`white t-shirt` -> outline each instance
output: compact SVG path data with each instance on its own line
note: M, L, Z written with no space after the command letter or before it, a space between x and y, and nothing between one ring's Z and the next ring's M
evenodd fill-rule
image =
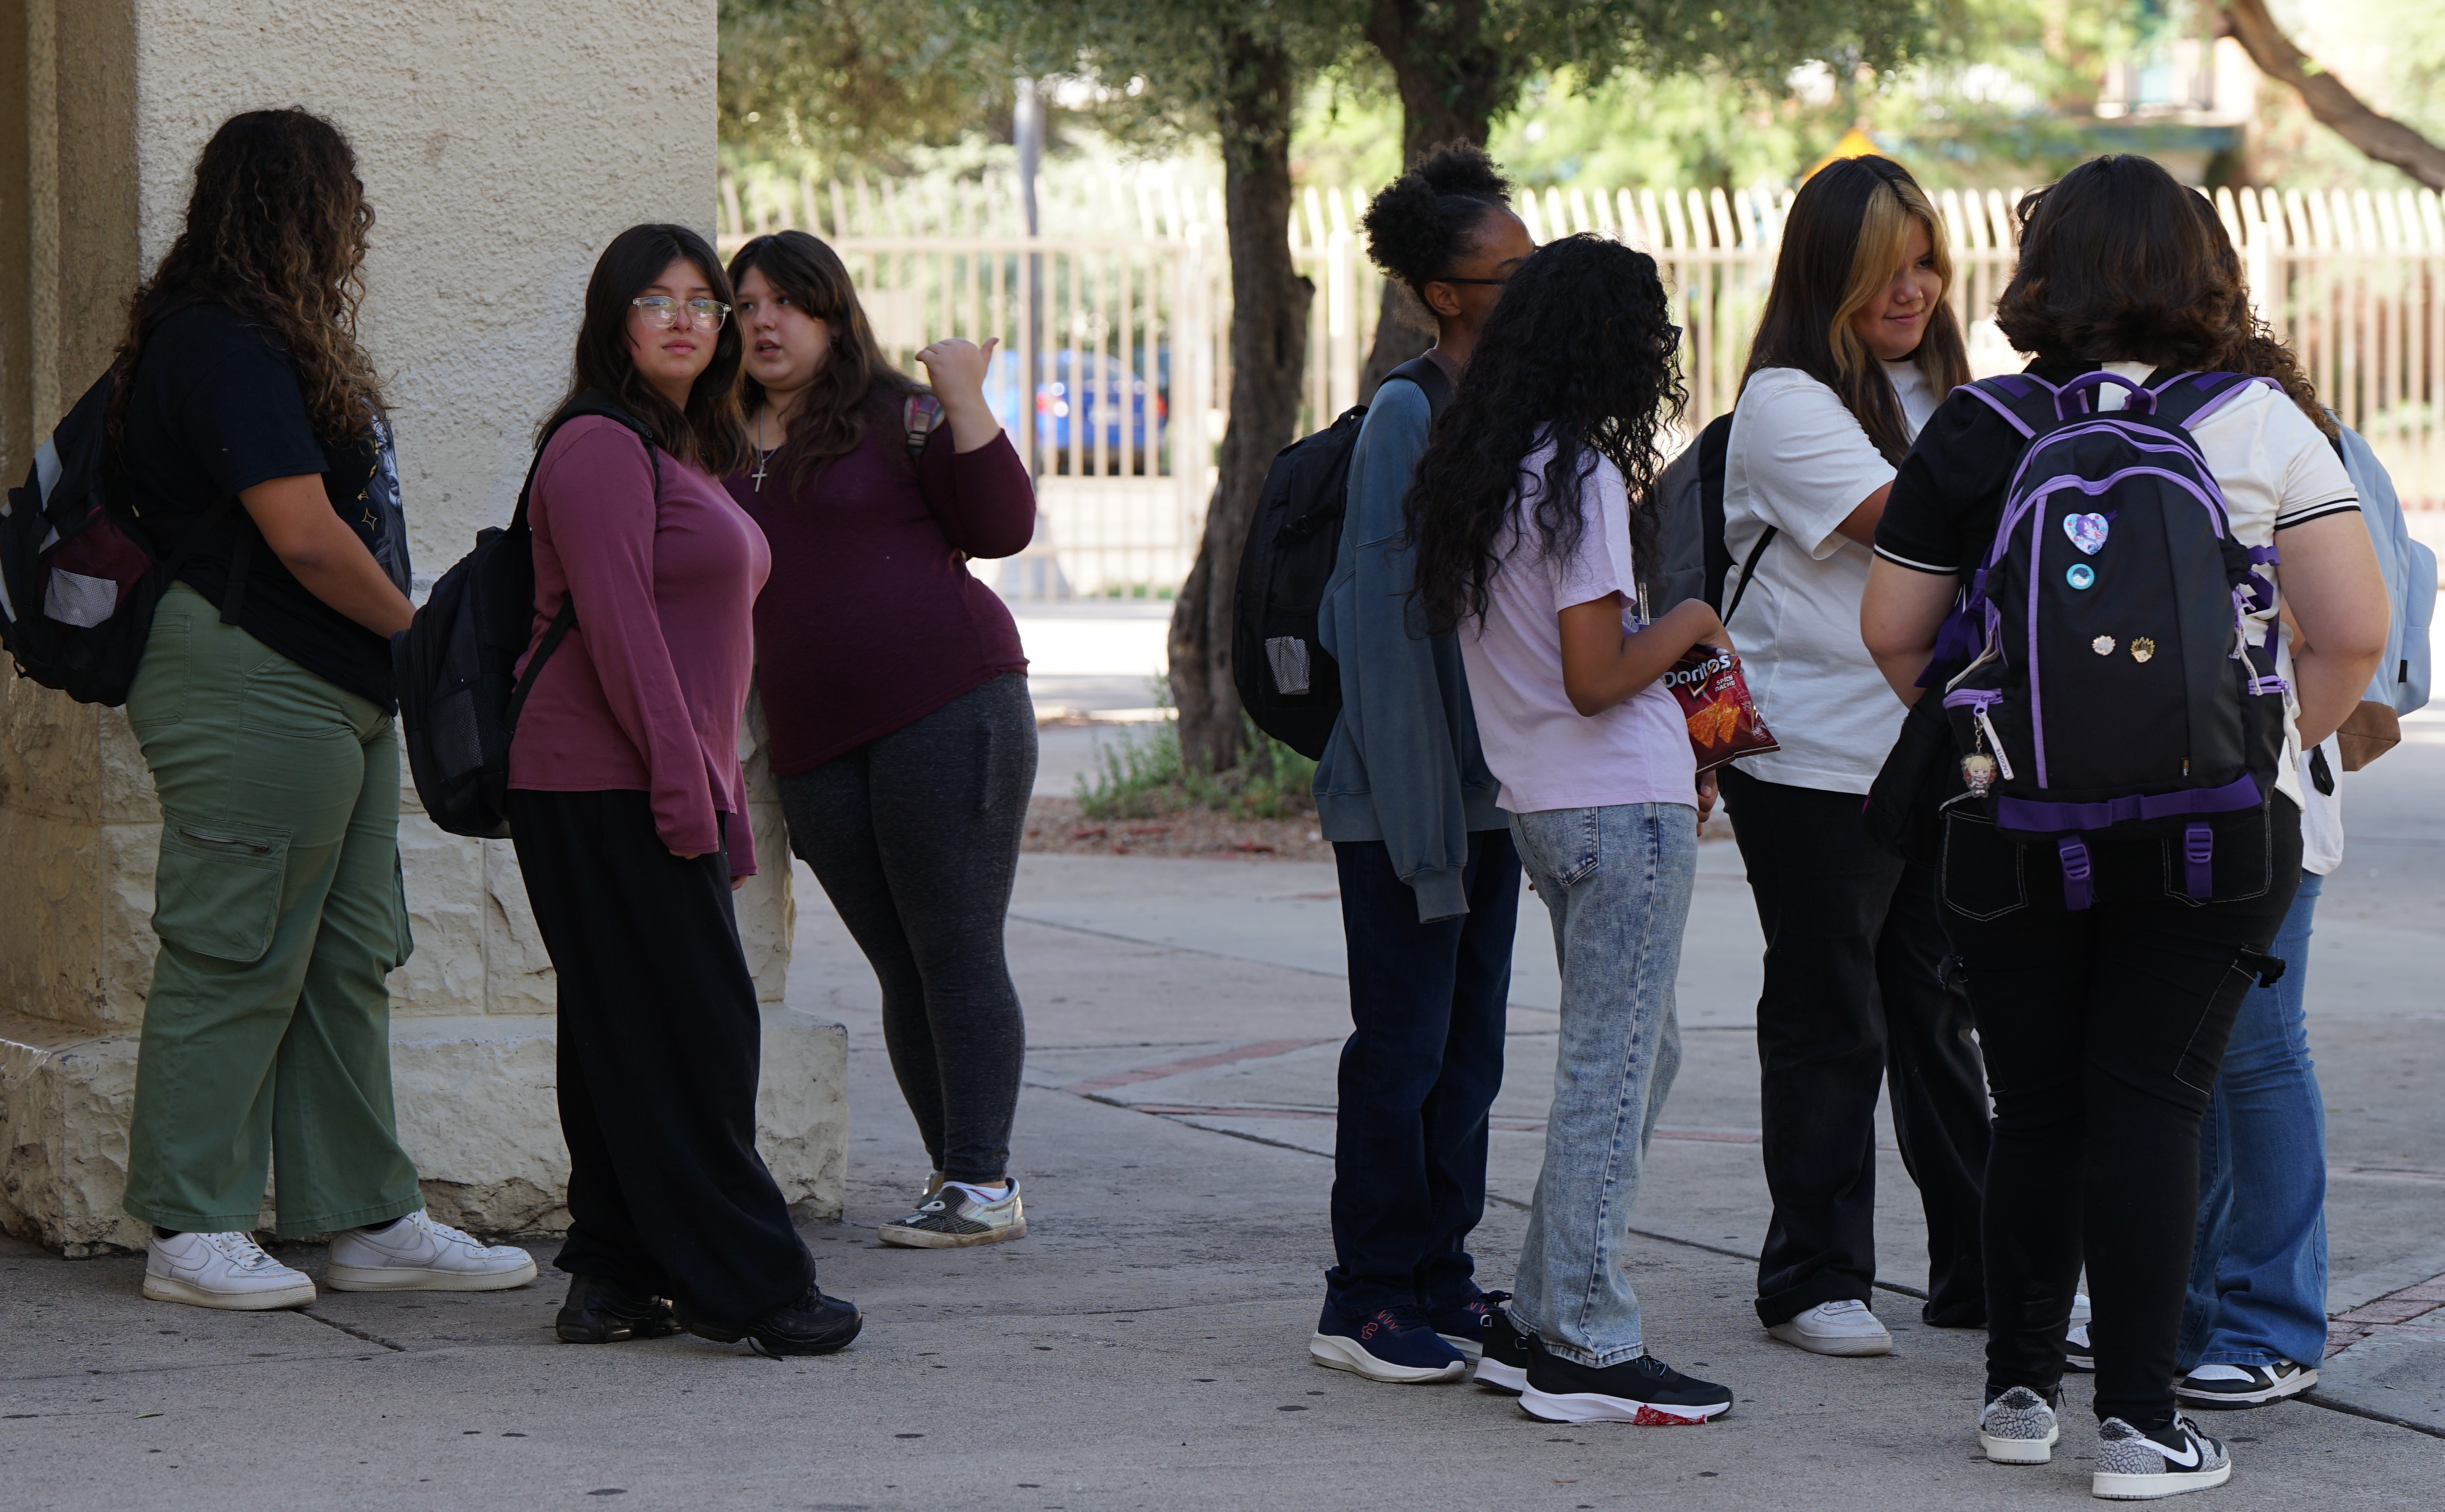
M2357 508L2357 492L2333 446L2287 396L2264 384L2253 384L2191 431L2225 498L2235 539L2253 548L2277 544L2277 530ZM2293 700L2286 697L2286 751L2278 768L2277 789L2305 810L2307 806ZM2144 363L2119 362L2100 364L2107 370L2144 384L2154 370ZM2125 408L2129 392L2110 384L2100 386L2100 410ZM2263 639L2270 612L2251 616L2253 644Z
M1482 622L1465 622L1460 638L1482 748L1500 787L1499 805L1510 812L1653 803L1695 806L1695 758L1678 701L1660 680L1596 717L1582 716L1571 703L1563 684L1558 615L1561 609L1621 593L1625 630L1635 629L1636 581L1633 573L1626 485L1617 468L1598 455L1579 489L1583 529L1576 555L1560 562L1545 554L1531 515L1553 448L1547 443L1522 459L1521 492L1514 497L1506 552L1489 581L1487 611Z
M1896 473L1833 389L1796 368L1764 368L1750 377L1736 405L1725 463L1725 535L1732 565L1724 593L1729 604L1745 562L1765 527L1777 529L1727 628L1742 658L1750 692L1781 750L1738 761L1741 770L1762 780L1825 791L1868 793L1906 714L1863 645L1859 631L1860 604L1874 552L1836 530L1870 495L1892 482ZM1922 373L1910 363L1884 363L1913 437L1936 406L1936 398Z

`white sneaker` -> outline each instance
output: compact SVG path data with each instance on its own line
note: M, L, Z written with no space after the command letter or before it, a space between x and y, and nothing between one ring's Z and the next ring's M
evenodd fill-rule
M1886 1354L1893 1347L1890 1333L1862 1301L1844 1299L1817 1305L1784 1322L1768 1327L1768 1334L1778 1339L1815 1353L1836 1356L1867 1356Z
M270 1258L246 1232L184 1232L165 1240L158 1237L149 1240L142 1295L148 1298L224 1310L253 1311L301 1307L314 1302L317 1293L310 1278Z
M417 1210L381 1231L347 1230L331 1241L326 1283L337 1291L489 1291L517 1287L535 1279L536 1264L527 1252L514 1246L486 1246L456 1228L433 1221L423 1210Z
M2070 1327L2084 1329L2092 1322L2093 1310L2090 1298L2085 1293L2076 1291L2070 1314L2067 1322Z
M1000 1196L990 1200L968 1184L942 1181L914 1211L878 1226L878 1239L886 1244L905 1247L961 1247L1016 1240L1027 1234L1027 1224L1018 1183L1011 1177Z

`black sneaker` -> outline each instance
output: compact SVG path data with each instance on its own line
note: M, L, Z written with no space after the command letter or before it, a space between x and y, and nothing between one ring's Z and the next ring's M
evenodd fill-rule
M2089 1337L2089 1326L2084 1323L2070 1328L2066 1333L2064 1361L2066 1370L2074 1372L2092 1373L2095 1370L2093 1347Z
M745 1336L756 1353L771 1357L823 1354L839 1351L856 1337L862 1327L862 1312L845 1299L825 1297L812 1282L802 1298L739 1328L717 1324L694 1313L682 1300L675 1310L680 1323L691 1334L717 1343L734 1343Z
M670 1302L663 1298L632 1293L614 1282L600 1278L575 1276L555 1320L555 1333L562 1341L588 1344L665 1337L681 1331Z
M2268 1366L2223 1364L2201 1365L2175 1385L2176 1397L2185 1405L2205 1409L2231 1409L2257 1407L2300 1394L2315 1386L2320 1378L2316 1368L2280 1359Z
M1428 1322L1444 1339L1473 1364L1481 1357L1492 1317L1499 1315L1512 1294L1496 1291L1480 1293L1461 1306L1428 1315Z
M1727 1410L1733 1400L1729 1389L1684 1375L1646 1353L1608 1368L1588 1367L1552 1353L1532 1340L1521 1406L1532 1417L1555 1423L1625 1422L1642 1426L1669 1426L1702 1423Z
M1504 1308L1493 1309L1483 1339L1483 1349L1473 1378L1477 1384L1517 1395L1525 1391L1534 1337L1518 1328Z

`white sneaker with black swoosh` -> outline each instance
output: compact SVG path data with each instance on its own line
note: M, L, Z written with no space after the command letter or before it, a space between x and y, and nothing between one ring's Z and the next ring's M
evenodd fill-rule
M2125 1501L2159 1499L2220 1485L2231 1477L2231 1461L2222 1442L2200 1431L2194 1421L2178 1412L2168 1427L2152 1435L2115 1416L2100 1424L2091 1493L2098 1499Z

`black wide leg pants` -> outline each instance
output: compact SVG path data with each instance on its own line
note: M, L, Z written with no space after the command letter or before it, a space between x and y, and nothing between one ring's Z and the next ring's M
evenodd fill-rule
M1726 768L1722 787L1765 937L1764 981L1758 1008L1764 1163L1774 1209L1761 1261L1757 1313L1770 1326L1829 1300L1868 1300L1877 1266L1874 1233L1876 1111L1881 1087L1888 1091L1903 1166L1919 1189L1929 1237L1928 1323L1974 1327L1986 1318L1980 1200L1990 1142L1989 1103L1969 1000L1943 977L1949 948L1932 866L1908 864L1874 847L1864 828L1860 795L1772 783Z
M570 1232L555 1261L564 1272L605 1279L638 1293L683 1299L716 1324L744 1324L798 1299L813 1281L814 1262L791 1223L782 1194L755 1148L755 1109L760 1064L760 1014L738 940L723 850L682 861L662 844L644 791L519 792L508 795L513 836L533 912L558 976L558 1101L570 1160Z

